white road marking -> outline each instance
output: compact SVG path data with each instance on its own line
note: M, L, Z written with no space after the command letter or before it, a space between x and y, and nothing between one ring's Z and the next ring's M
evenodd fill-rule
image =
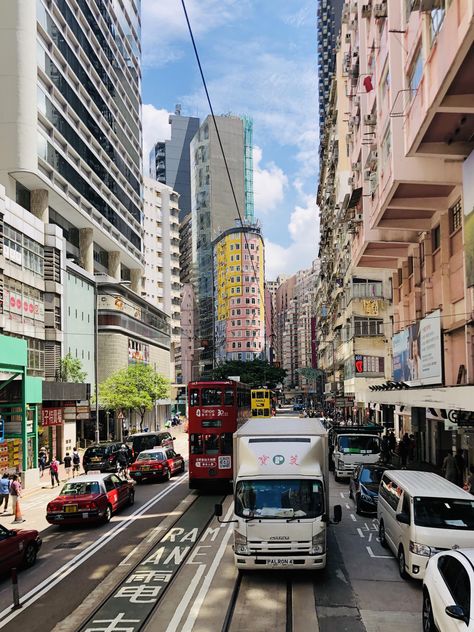
M183 627L179 629L179 632L192 632L195 623L205 598L209 590L212 581L218 569L221 560L225 552L229 540L233 532L234 528L232 525L228 525L228 528L225 534L202 585L185 622ZM174 628L170 629L169 626L166 632L175 632L178 628ZM231 506L225 520L230 518Z
M340 492L340 494L341 498L345 498L345 496L343 492Z
M369 536L368 541L370 542L372 538L373 534L371 533L369 533Z
M361 529L359 528L357 528L357 530L359 534L360 537L363 538L365 537Z
M350 506L347 502L346 505L345 505L347 509L350 509Z
M124 521L118 523L111 529L52 574L23 596L22 601L22 608L17 610L12 611L11 606L0 612L0 628L2 628L22 612L64 579L83 563L117 536L149 509L172 491L188 474L183 474L164 490L136 510L131 515L125 517Z
M188 605L197 587L206 568L206 564L199 565L195 574L179 604L165 632L173 632L181 628L178 627Z
M350 514L352 520L355 522L357 521L357 520L353 513Z
M374 558L387 559L394 559L393 556L389 555L378 555L374 554L370 546L366 546L366 548L370 556L370 557Z

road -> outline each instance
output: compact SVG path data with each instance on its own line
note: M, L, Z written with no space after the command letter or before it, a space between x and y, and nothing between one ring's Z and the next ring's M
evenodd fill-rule
M323 632L419 632L421 628L421 584L399 578L396 560L378 544L376 520L357 516L345 483L330 482L331 504L343 504L343 521L330 527L328 568L324 571L313 573L287 573L283 571L248 573L239 580L232 561L232 524L218 524L212 513L213 504L222 498L188 493L186 474L166 483L137 486L135 505L115 516L108 526L72 529L46 528L42 533L44 544L36 566L20 574L20 592L27 597L24 608L12 614L10 587L7 581L0 582L0 629L11 632L21 629L61 632L125 630L129 632L163 630L167 632L242 632L246 631L301 632L311 629ZM232 507L231 496L224 500L224 516L231 517Z

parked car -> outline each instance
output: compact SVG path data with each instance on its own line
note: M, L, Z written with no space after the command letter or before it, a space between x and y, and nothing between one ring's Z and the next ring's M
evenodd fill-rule
M130 477L138 482L141 482L147 479L159 480L169 480L173 474L185 472L185 462L183 457L175 452L172 448L157 448L159 449L146 450L139 453L135 462L130 465L129 470Z
M151 450L155 448L164 447L168 447L174 450L174 442L175 438L167 431L162 431L158 432L146 432L133 434L126 439L131 448L132 460L136 459L140 452L147 450Z
M299 403L293 405L293 411L302 411L304 409L303 404Z
M0 524L0 576L10 572L12 568L29 567L35 563L37 555L42 543L37 530L9 529Z
M82 475L74 478L66 483L57 497L48 503L46 518L50 524L60 525L102 521L109 522L113 514L121 508L134 503L135 482L121 478L115 474L98 474Z
M390 548L398 560L400 575L404 578L410 576L422 580L428 560L431 556L445 549L471 547L474 540L474 499L471 494L436 474L428 472L400 470L385 470L380 485L377 512L379 524L379 540L381 545Z
M423 632L474 632L474 549L459 549L438 553L429 560L426 570L423 585L423 605L422 609L423 621Z
M393 469L393 467L384 465L374 464L360 464L355 469L349 481L349 495L354 501L356 505L356 514L377 514L377 509L378 495L379 485L384 471L388 469Z
M117 457L119 452L124 444L121 442L103 442L89 447L85 450L83 458L83 467L86 474L91 470L103 472L116 472L118 468ZM129 448L129 457L131 461L132 456Z

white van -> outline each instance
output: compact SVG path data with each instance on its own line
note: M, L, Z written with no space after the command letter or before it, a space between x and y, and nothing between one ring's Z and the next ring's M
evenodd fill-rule
M389 547L398 559L400 575L404 578L408 576L423 579L429 557L441 551L456 548L474 547L474 497L456 485L433 473L402 470L387 470L383 475L379 489L377 513L379 524L379 539L382 546Z

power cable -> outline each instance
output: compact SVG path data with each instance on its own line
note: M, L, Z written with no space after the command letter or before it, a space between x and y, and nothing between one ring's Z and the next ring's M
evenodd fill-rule
M230 186L234 202L242 229L245 228L244 223L237 198L221 137L205 77L193 32L186 7L185 0L181 0L182 5L188 29L199 70L216 133L219 145L222 155L227 176ZM267 316L265 306L265 299L261 292L260 283L258 283L259 294L261 302L262 308L265 314L264 326L266 327L266 320ZM250 250L247 235L244 229L243 233L246 249L250 255ZM250 260L255 279L259 279L254 262L251 258ZM272 327L270 322L270 327L273 333Z

